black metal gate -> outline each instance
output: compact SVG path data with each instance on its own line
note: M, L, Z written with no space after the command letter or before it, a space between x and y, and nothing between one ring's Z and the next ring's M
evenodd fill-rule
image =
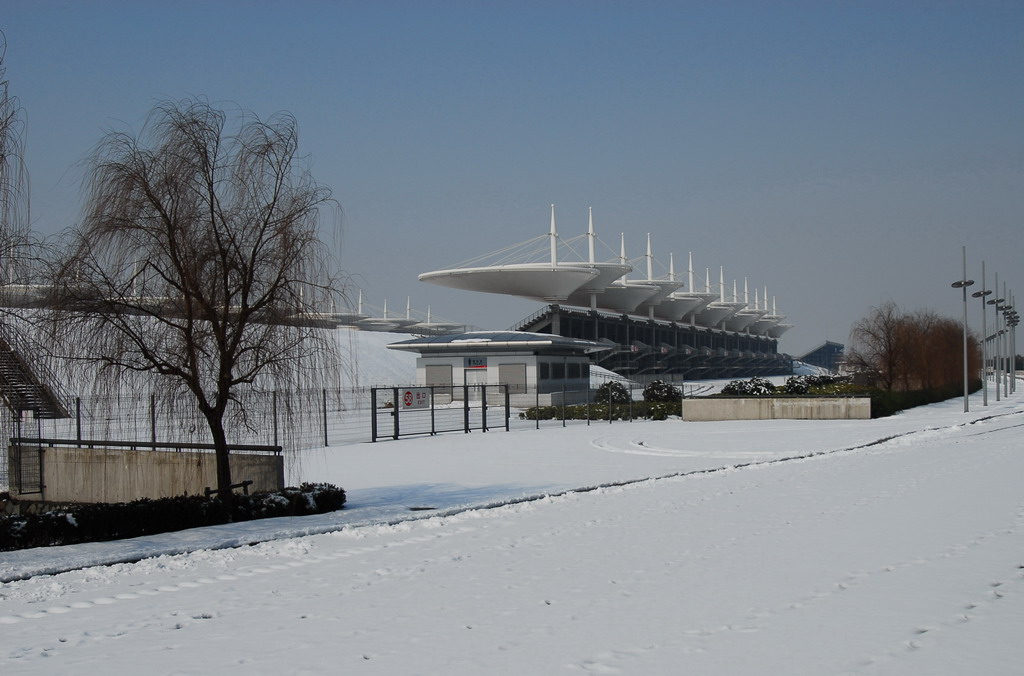
M398 439L402 436L462 431L468 433L476 429L485 432L501 427L508 431L510 426L510 405L508 385L473 384L457 386L377 387L371 389L371 441L386 438Z
M41 444L32 444L26 445L20 441L26 431L34 432L37 437L41 429L38 417L33 417L24 422L19 414L14 420L15 434L14 439L8 441L8 450L10 454L13 475L8 478L16 492L20 494L41 494L43 490L43 448Z

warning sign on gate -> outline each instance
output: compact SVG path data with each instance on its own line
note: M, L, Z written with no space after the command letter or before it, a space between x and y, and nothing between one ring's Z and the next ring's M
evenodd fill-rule
M430 407L430 392L429 388L409 388L400 391L401 410L420 409L425 409Z

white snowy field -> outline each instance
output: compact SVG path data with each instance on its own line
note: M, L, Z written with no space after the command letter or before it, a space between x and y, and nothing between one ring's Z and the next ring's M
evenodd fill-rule
M216 527L112 543L0 553L0 664L6 674L523 674L1024 674L1024 399L1018 394L983 408L978 394L966 415L959 399L874 421L657 422L601 424L425 437L320 449L304 458L302 479L334 481L348 490L349 506L335 514ZM137 563L95 564L146 557Z

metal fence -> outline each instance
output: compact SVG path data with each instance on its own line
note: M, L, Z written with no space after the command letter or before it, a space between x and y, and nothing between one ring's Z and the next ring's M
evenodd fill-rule
M230 443L281 446L290 462L303 450L424 434L521 429L535 429L590 424L604 419L589 416L584 420L571 420L564 414L569 402L593 402L595 390L564 390L542 395L532 392L509 396L508 385L471 385L432 389L427 409L403 410L394 406L399 395L418 388L377 387L253 393L241 398L229 413L227 429ZM53 438L68 440L157 443L203 444L212 442L205 420L189 396L166 398L148 394L131 396L93 396L71 399L72 418L63 419L8 418L5 439L20 437ZM9 443L0 444L0 491L6 491L12 480L7 454ZM543 419L520 414L535 405L562 407L553 417ZM707 386L697 383L685 383L684 396L699 396ZM20 479L31 480L31 469L16 463ZM632 400L642 400L642 389L629 388ZM632 410L627 406L625 420L634 420Z
M476 430L486 432L493 428L510 429L511 414L509 385L476 384L457 386L428 386L371 388L371 441L375 442L383 438L398 439L403 436L462 431L466 433Z

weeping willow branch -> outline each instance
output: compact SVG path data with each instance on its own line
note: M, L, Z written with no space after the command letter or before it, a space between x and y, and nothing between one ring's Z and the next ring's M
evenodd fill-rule
M336 207L328 189L314 182L299 154L296 121L284 113L265 121L246 114L230 131L226 114L199 100L160 103L153 111L139 135L113 131L100 141L88 164L87 200L83 223L71 232L55 276L55 330L67 357L97 365L102 379L112 383L131 375L159 378L161 394L190 393L208 424L218 455L218 488L225 491L231 483L225 428L226 415L248 392L315 387L337 379L330 374L337 365L336 344L323 330L303 325L301 318L325 308L335 286L326 249L320 238L320 223Z

